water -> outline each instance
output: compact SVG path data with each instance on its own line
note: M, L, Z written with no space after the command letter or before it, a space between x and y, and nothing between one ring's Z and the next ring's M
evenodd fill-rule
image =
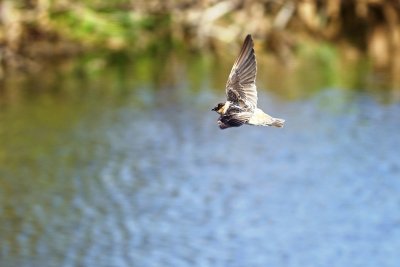
M221 131L216 124L217 115L209 110L223 98L223 88L230 61L220 63L197 57L182 61L172 56L164 68L147 57L129 66L108 68L100 61L91 62L78 69L69 66L26 80L19 80L3 88L0 115L0 266L136 266L140 267L167 266L238 266L333 266L392 267L400 265L400 141L398 137L400 106L387 91L362 90L346 87L328 86L314 69L310 77L301 79L303 70L293 72L286 77L276 76L284 69L263 67L261 62L259 93L260 106L273 115L287 119L286 128L280 129L245 126Z

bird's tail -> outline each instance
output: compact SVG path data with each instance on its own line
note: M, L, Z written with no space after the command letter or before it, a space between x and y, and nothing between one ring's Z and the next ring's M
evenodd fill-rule
M253 115L248 122L248 124L252 125L265 126L283 127L284 125L285 119L275 118L265 113L261 110L260 109L256 109Z
M272 122L267 126L271 126L278 127L280 128L284 126L285 121L284 119L276 118L272 118Z

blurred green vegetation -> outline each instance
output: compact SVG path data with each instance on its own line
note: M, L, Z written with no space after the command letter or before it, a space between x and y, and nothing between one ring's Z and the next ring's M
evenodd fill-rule
M91 48L95 48L115 50L119 50L145 48L140 42L145 41L145 45L153 45L157 42L148 43L148 40L142 40L143 34L153 32L154 36L161 37L156 33L158 27L167 28L170 22L168 15L152 16L153 15L142 16L132 13L127 10L113 9L104 9L96 10L89 7L80 6L70 10L66 10L52 13L50 16L52 22L52 26L59 35ZM158 34L162 34L159 30Z
M371 67L378 70L386 70L395 85L399 85L400 81L396 74L400 72L400 5L397 1L375 0L342 1L338 0L319 1L315 0L301 1L288 0L284 1L262 0L204 0L200 1L182 0L111 0L107 1L93 0L72 1L62 0L2 0L0 6L0 78L6 78L10 70L23 70L29 72L42 69L47 62L53 65L63 61L68 57L78 57L85 62L93 55L102 60L94 60L95 64L121 63L145 54L154 58L170 52L179 53L183 51L211 51L218 56L228 52L230 57L234 56L231 51L236 51L246 33L253 33L258 51L264 50L271 54L284 66L296 65L299 60L310 58L317 65L327 69L326 76L330 79L337 79L332 73L339 60L353 62L367 58Z
M148 46L150 37L154 38L160 38L162 34L169 25L169 14L149 14L133 11L129 1L114 0L106 1L94 1L88 0L82 1L45 0L37 1L19 0L15 1L5 0L0 5L2 10L0 27L1 33L0 40L4 48L12 50L21 54L31 52L31 56L38 51L29 46L38 46L41 51L40 55L73 53L82 49L87 50L96 50L101 49L112 50L120 50L144 48ZM59 45L63 42L73 45L75 49L68 50L66 46ZM49 46L43 46L45 41ZM45 50L50 47L50 51Z

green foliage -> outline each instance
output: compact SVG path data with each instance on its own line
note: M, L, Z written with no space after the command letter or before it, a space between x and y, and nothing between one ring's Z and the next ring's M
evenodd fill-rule
M156 27L157 19L150 16L140 16L128 11L120 10L95 10L84 6L80 6L61 12L55 12L51 14L51 19L54 29L61 35L85 45L94 46L101 48L114 49L122 49L134 45L142 31L151 30Z

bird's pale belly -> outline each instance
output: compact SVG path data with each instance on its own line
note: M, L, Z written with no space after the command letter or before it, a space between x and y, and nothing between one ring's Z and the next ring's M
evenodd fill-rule
M249 118L248 124L257 125L264 125L272 122L273 120L273 118L267 114L262 111L261 109L257 108L256 108L253 114L250 119Z

